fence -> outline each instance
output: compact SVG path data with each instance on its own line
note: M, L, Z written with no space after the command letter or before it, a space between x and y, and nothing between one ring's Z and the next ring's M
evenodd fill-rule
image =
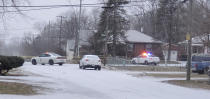
M122 58L118 57L107 57L106 60L106 66L145 66L147 65L137 64L133 64L131 60L129 59ZM176 62L166 62L166 63L163 61L161 61L160 64L156 65L158 66L165 67L181 67L179 68L183 67L186 67L186 62L182 61Z
M107 57L106 60L106 65L109 66L122 66L133 65L131 61L131 60L126 59L117 57Z
M123 58L117 57L107 57L106 60L106 67L109 69L118 70L122 70L139 71L149 71L166 72L185 72L186 70L186 62L169 62L166 64L165 65L164 61L160 61L162 62L156 66L152 65L148 65L136 64L132 64L131 60Z

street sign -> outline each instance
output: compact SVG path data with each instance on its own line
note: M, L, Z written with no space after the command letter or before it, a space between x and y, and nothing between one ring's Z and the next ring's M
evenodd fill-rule
M191 39L191 35L189 34L190 33L186 34L186 40L190 40Z

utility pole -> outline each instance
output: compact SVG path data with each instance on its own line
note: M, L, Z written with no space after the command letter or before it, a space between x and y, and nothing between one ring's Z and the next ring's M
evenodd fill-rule
M114 24L113 28L114 26L112 33L113 31L113 57L116 57L116 43L117 33L116 35L117 31L116 20L116 9L117 5L115 0L114 5Z
M80 39L81 25L81 20L82 6L82 0L80 0L80 4L79 15L78 26L79 24L77 35L76 33L75 46L75 53L76 51L75 56L77 56L78 59L80 55L80 50L79 45L80 47L79 43L80 43L79 37Z
M60 18L60 30L58 40L59 38L59 50L60 54L62 52L61 49L62 51L61 45L62 33L62 29L63 19L66 17L62 16L56 16Z
M188 54L187 69L187 73L186 78L187 76L186 80L189 81L191 80L191 56L192 52L191 54L191 49L192 45L191 47L192 41L192 23L193 19L192 21L193 16L192 18L192 12L193 0L190 0L189 4L190 2L189 6L190 10L190 20L189 33L187 39L188 37Z
M169 23L170 21L169 26L169 33L168 37L169 36L168 41L169 45L168 43L168 56L167 60L170 61L171 59L171 50L172 42L171 38L172 40L173 26L173 19L174 9L174 5L173 1L168 1L170 2L169 5L170 5L169 12Z

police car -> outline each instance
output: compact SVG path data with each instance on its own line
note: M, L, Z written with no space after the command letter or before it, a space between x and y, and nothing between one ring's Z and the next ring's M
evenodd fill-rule
M51 65L58 64L61 66L62 65L65 63L66 63L66 58L62 56L52 52L47 52L45 53L44 53L36 57L33 57L31 60L31 61L33 65L42 64L42 65L49 64Z
M159 57L157 57L153 55L151 54L153 53L147 52L143 52L142 54L132 59L132 63L135 64L143 64L147 65L152 64L157 65L160 61Z

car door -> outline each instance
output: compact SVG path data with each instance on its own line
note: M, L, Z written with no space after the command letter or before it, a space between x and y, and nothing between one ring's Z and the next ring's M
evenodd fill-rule
M46 64L46 62L47 54L41 54L39 57L39 63L42 64Z
M138 63L144 63L144 59L145 60L143 56L141 55L139 56L138 57Z
M39 54L39 59L38 60L40 64L43 64L43 59L45 56L45 54L41 54L40 56Z
M136 57L137 61L135 62L140 63L141 59L140 60L140 56L138 56Z
M47 64L48 63L51 56L50 54L44 54L42 58L41 59L41 60L43 64Z

